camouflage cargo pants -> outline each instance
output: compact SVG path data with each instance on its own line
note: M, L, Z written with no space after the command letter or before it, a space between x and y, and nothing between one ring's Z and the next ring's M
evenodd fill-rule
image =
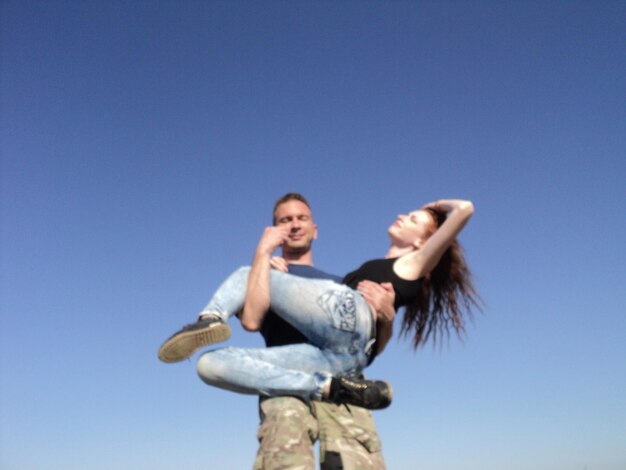
M263 400L260 404L262 421L258 431L258 437L260 445L253 470L315 470L315 460L312 444L319 439L320 449L321 470L385 470L380 442L371 413L367 410L355 407L349 407L319 402L313 402L311 408L299 399L288 397L277 397Z

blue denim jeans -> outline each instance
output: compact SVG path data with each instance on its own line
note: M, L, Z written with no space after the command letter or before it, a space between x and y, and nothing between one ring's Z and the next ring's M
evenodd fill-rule
M198 374L205 383L235 392L270 396L291 395L306 399L320 399L322 386L328 377L361 373L367 362L367 353L372 344L372 314L369 306L361 294L346 286L329 280L305 278L271 270L270 275L271 309L305 335L311 343L256 349L224 348L204 353L199 359L197 365ZM201 314L208 313L218 314L225 321L243 309L250 267L243 267L231 274L219 288Z

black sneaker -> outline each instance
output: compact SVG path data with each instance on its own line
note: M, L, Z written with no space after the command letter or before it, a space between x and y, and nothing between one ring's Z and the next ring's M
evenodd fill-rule
M181 361L188 358L199 348L203 346L226 341L231 336L231 330L229 326L220 319L214 316L207 316L199 320L195 323L187 325L164 342L159 351L158 356L161 361L169 363Z
M382 409L389 406L393 396L391 385L383 381L375 381L352 377L333 377L331 381L329 397L329 401L341 404L343 403L357 406L368 409Z

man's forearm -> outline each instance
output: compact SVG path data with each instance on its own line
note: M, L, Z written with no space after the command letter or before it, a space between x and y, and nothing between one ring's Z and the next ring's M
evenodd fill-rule
M243 310L241 316L241 323L244 328L249 331L258 331L260 328L266 313L270 305L270 256L264 253L256 252L249 275L245 301Z
M249 275L245 302L240 318L243 328L249 331L259 331L266 313L270 305L270 262L272 253L283 243L287 236L288 229L282 227L267 227L262 236L257 247Z

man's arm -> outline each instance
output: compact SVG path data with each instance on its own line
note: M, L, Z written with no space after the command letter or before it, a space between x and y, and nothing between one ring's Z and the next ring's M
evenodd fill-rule
M289 230L287 227L274 226L266 228L258 244L249 275L245 303L240 318L243 328L249 331L259 331L266 313L270 305L270 287L269 274L271 266L270 260L273 253L287 238Z

